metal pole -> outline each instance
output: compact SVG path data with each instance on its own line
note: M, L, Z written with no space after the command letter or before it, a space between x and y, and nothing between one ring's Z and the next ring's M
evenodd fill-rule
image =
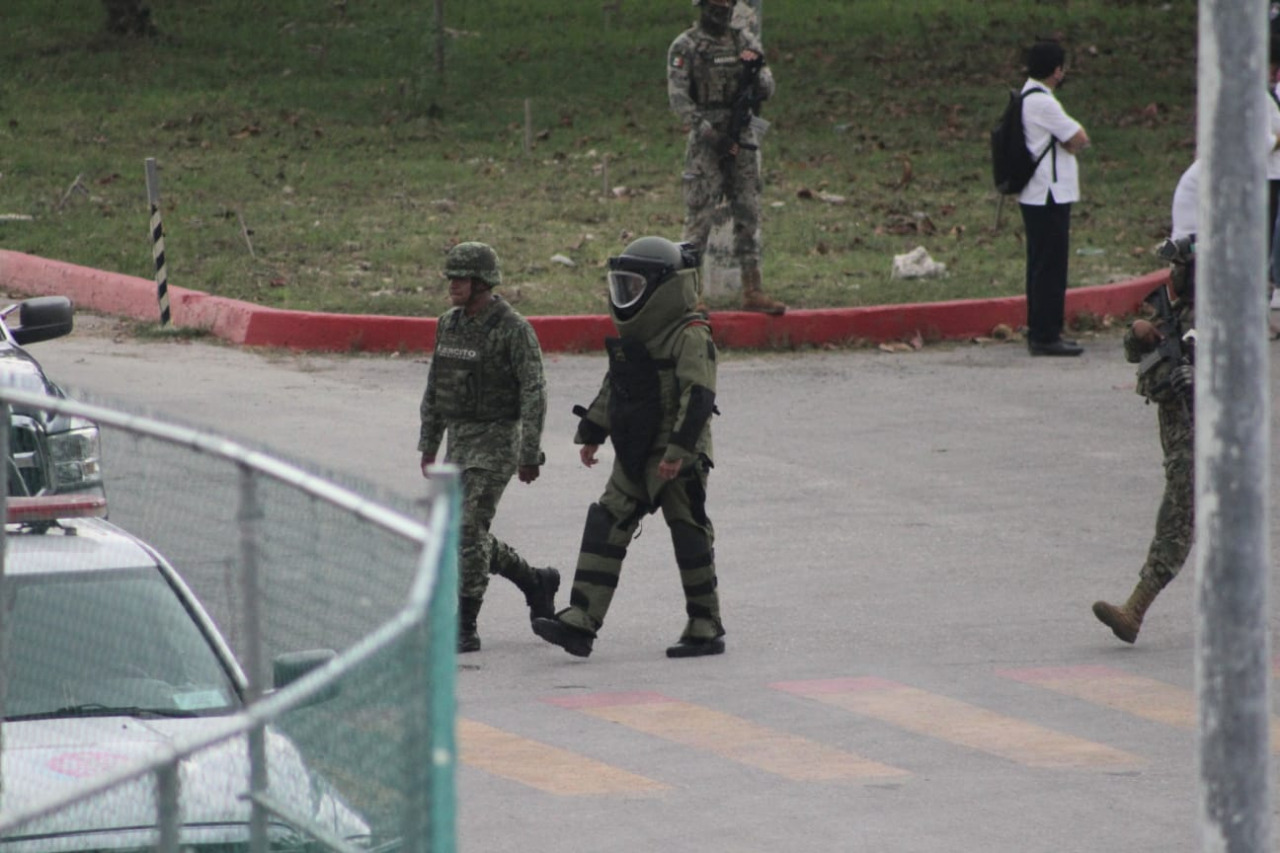
M146 158L145 163L146 178L150 211L150 225L161 326L167 326L170 321L170 309L167 282L167 269L163 228L160 210L160 196L158 175L155 158Z
M1265 144L1269 131L1265 102L1267 10L1266 0L1200 0L1198 136L1201 159L1197 276L1196 457L1197 613L1196 681L1199 703L1198 773L1201 849L1218 853L1262 853L1271 851L1271 809L1268 596L1269 530L1269 355L1267 350Z
M266 688L263 630L262 586L260 582L259 548L262 513L257 494L257 473L243 463L240 467L240 501L237 519L240 533L241 551L241 590L245 620L245 665L248 682L247 701L251 705L262 696ZM257 726L247 734L250 768L250 789L253 794L265 794L269 786L268 770L266 765L265 726ZM267 833L268 813L254 797L251 802L250 825L250 853L267 853L269 841Z
M9 662L6 638L9 628L8 624L7 553L7 533L0 533L0 753L3 752L4 739L3 724L6 707ZM10 432L12 412L9 403L0 403L0 460L4 460L6 487L0 491L0 523L7 524L7 513L8 481L11 476L21 476L20 472L10 466ZM5 780L0 773L0 804L2 806Z
M437 587L431 596L429 610L431 657L430 737L431 741L430 822L430 852L435 853L453 853L456 849L456 788L455 777L457 757L456 732L456 651L457 635L459 521L461 517L461 484L457 468L452 466L436 466L430 469L433 498L449 502L448 540L442 551Z

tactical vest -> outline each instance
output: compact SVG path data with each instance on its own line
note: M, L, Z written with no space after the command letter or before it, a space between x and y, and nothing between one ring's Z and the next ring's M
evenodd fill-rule
M635 339L610 337L604 340L609 360L610 391L608 413L611 430L610 437L621 466L632 480L642 483L649 454L656 441L665 414L660 370L675 370L672 359L653 359L644 343Z
M493 331L510 316L511 310L505 301L498 301L493 307L491 315L482 323L463 324L464 310L456 307L439 323L435 353L435 408L445 419L482 421L515 420L520 417L518 380L493 350Z
M690 94L695 103L704 110L719 109L729 110L737 93L742 67L740 56L742 48L736 35L729 39L698 39L695 48L697 58L690 70Z

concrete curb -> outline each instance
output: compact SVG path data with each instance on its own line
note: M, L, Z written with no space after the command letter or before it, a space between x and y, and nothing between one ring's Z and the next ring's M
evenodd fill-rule
M986 337L1000 323L1016 328L1025 322L1025 298L1003 298L836 309L793 310L780 317L733 311L712 313L713 335L720 346L731 348L788 349L799 346L904 340L918 333L928 340ZM169 291L172 323L178 327L201 328L233 344L312 351L429 352L434 346L436 319L371 315L347 315L274 309L171 286ZM78 307L100 313L158 322L159 314L154 281L0 249L0 289L23 295L68 295ZM1150 291L1168 279L1165 270L1124 282L1067 291L1067 316L1132 314ZM529 317L545 352L595 351L615 331L608 315Z

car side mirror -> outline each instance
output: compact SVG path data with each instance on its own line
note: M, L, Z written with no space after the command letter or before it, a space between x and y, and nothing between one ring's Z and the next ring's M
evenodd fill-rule
M10 332L17 343L24 346L29 344L61 337L71 333L73 326L74 309L71 300L64 296L47 296L28 299L18 305L18 325L10 327Z
M273 688L278 690L287 686L336 659L337 652L327 649L317 649L281 654L273 659ZM323 690L311 699L307 704L314 704L330 700L340 693L340 687L335 683Z

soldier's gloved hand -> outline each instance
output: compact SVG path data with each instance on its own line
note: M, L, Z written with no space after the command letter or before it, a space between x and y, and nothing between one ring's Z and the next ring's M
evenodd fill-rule
M1187 394L1191 392L1194 386L1194 367L1190 365L1181 365L1172 371L1170 378L1170 386L1177 394Z

